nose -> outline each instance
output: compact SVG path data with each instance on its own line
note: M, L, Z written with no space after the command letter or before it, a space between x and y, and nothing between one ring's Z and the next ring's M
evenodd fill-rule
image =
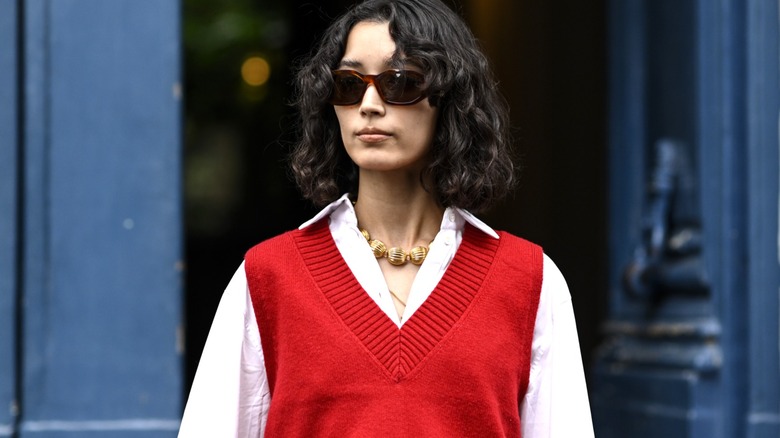
M374 84L369 84L363 97L360 106L360 113L365 116L370 115L384 115L385 111L385 105L380 96Z

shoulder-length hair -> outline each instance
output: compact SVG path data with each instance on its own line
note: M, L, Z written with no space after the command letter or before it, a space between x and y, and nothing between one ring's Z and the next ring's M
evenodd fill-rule
M331 73L342 59L350 29L359 22L388 22L391 36L396 45L395 61L402 59L422 67L426 77L429 104L439 107L438 121L431 151L431 159L421 178L433 187L426 187L443 207L451 206L478 211L483 210L505 195L513 186L515 173L510 151L508 106L498 91L498 87L486 58L470 30L461 18L439 0L369 0L355 6L331 25L309 59L302 64L296 76L296 94L293 102L299 113L299 137L291 153L291 169L303 196L320 206L332 202L345 192L354 192L357 186L357 169L345 152L335 111L329 101L333 82Z

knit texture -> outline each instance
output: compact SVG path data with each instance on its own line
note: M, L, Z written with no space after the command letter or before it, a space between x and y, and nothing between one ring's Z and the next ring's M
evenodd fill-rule
M266 431L266 437L341 436L481 436L520 436L519 406L528 384L532 338L542 279L542 251L539 247L505 232L495 239L467 225L458 252L432 294L400 329L383 313L361 287L336 249L325 219L305 229L293 231L259 244L246 254L246 272L261 335L272 399Z

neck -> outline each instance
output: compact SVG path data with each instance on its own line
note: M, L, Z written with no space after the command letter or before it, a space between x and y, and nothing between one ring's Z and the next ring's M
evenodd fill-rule
M413 174L391 174L383 172L360 172L359 187L355 209L360 227L369 231L372 236L391 246L400 246L408 248L421 244L427 246L439 231L444 209L436 203L435 197L424 189L418 176Z

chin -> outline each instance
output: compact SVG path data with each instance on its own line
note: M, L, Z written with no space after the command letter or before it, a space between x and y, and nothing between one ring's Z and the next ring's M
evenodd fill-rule
M349 155L353 162L360 168L366 170L389 170L397 165L397 160L393 160L382 151L374 150L364 150L366 149L355 152L357 153L350 153Z
M356 163L359 169L366 171L379 172L386 172L395 171L403 169L403 166L400 166L386 163L376 162L368 162L364 163Z
M404 157L390 151L373 149L373 150L362 149L348 154L358 168L365 171L380 172L390 172L405 171L419 173L425 166L422 157Z

